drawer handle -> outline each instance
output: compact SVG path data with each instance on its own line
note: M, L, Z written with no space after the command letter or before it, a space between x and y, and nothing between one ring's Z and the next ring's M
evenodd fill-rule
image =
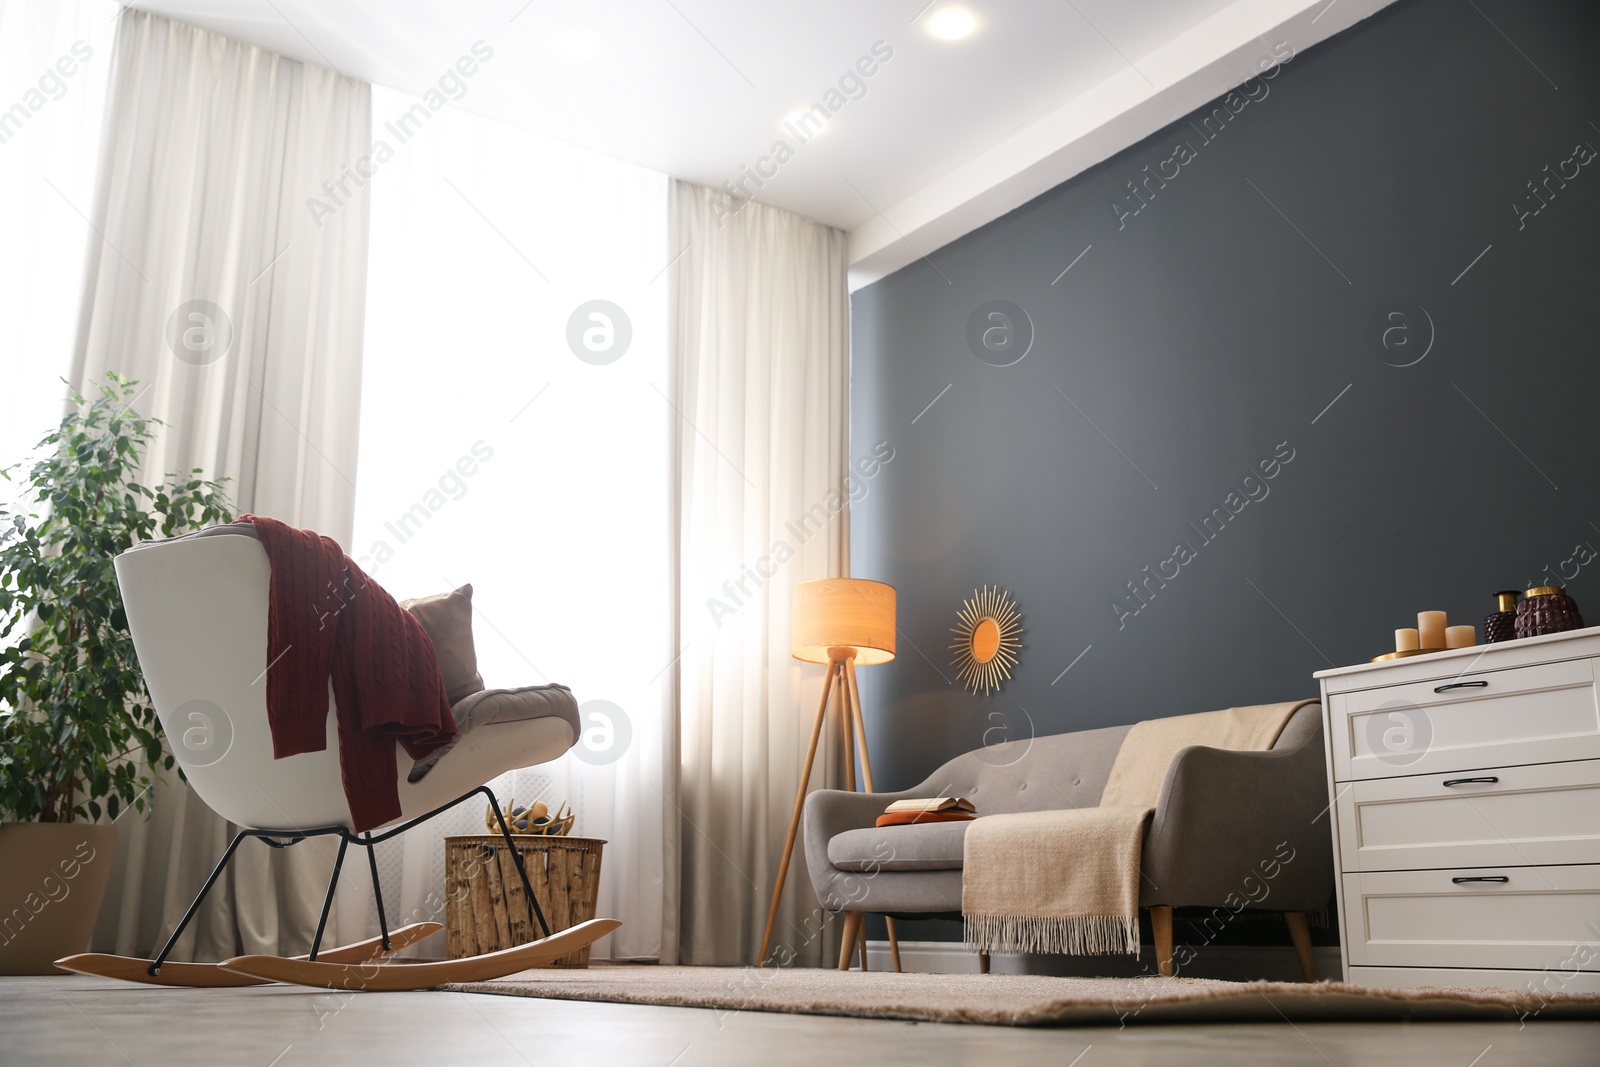
M1458 876L1452 878L1452 884L1475 883L1505 883L1509 882L1508 876Z
M1442 786L1449 787L1464 784L1488 784L1497 783L1499 780L1497 776L1483 776L1479 777L1470 777L1445 780Z
M1450 683L1436 687L1432 690L1437 694L1457 689L1468 688L1486 688L1489 684L1487 680L1474 680L1472 681L1458 682Z

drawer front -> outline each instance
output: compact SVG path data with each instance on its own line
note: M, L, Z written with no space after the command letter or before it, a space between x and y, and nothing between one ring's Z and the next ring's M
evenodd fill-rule
M1562 967L1577 956L1593 958L1600 947L1600 866L1509 867L1343 874L1347 954L1349 966L1542 969ZM1456 882L1462 878L1505 878L1505 882Z
M1570 967L1547 970L1510 970L1379 967L1350 967L1348 981L1354 985L1399 988L1435 986L1512 989L1532 994L1539 999L1555 994L1600 993L1600 971L1576 971ZM1527 1010L1530 1018L1557 1013L1536 1001Z
M1336 780L1347 781L1446 772L1487 767L1600 758L1600 705L1596 698L1593 660L1584 659L1479 673L1331 696L1330 718Z
M1600 864L1600 759L1578 762L1477 770L1467 773L1427 775L1352 782L1341 789L1338 802L1341 866L1344 871L1391 871L1461 867Z

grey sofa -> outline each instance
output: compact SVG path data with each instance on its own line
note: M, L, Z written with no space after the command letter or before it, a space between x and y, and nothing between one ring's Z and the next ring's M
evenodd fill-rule
M1315 980L1306 914L1326 908L1333 894L1333 867L1320 704L1299 708L1270 751L1238 752L1195 746L1181 750L1170 765L1143 847L1141 905L1150 909L1160 973L1173 974L1172 908L1200 906L1216 910L1201 920L1202 930L1224 925L1242 908L1284 912L1307 980ZM943 795L971 797L981 815L1097 806L1129 725L1017 741L964 753L942 766L919 785L897 793L866 794L820 789L806 799L804 833L808 866L819 900L827 910L847 912L845 960L861 913L879 913L893 917L960 917L964 822L874 828L874 820L893 800Z

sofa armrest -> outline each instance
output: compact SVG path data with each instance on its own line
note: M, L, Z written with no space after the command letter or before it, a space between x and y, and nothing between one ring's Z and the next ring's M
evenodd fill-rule
M1318 912L1333 897L1333 858L1321 730L1296 749L1246 752L1195 746L1180 751L1171 765L1143 848L1142 905L1199 906Z
M818 790L808 795L804 806L803 833L807 869L820 902L830 911L844 910L852 897L841 889L841 882L846 879L859 880L860 876L839 870L828 860L828 843L834 836L847 831L872 826L888 804L898 800L928 795L926 790L913 789L894 793L860 793L833 789Z

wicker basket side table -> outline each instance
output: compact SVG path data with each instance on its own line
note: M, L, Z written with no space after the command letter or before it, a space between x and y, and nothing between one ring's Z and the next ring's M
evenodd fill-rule
M540 934L530 915L515 865L501 835L450 836L445 839L446 955L450 960L505 949L537 939ZM553 934L595 917L604 840L587 838L512 835ZM589 960L588 946L548 966L567 968L586 968Z

